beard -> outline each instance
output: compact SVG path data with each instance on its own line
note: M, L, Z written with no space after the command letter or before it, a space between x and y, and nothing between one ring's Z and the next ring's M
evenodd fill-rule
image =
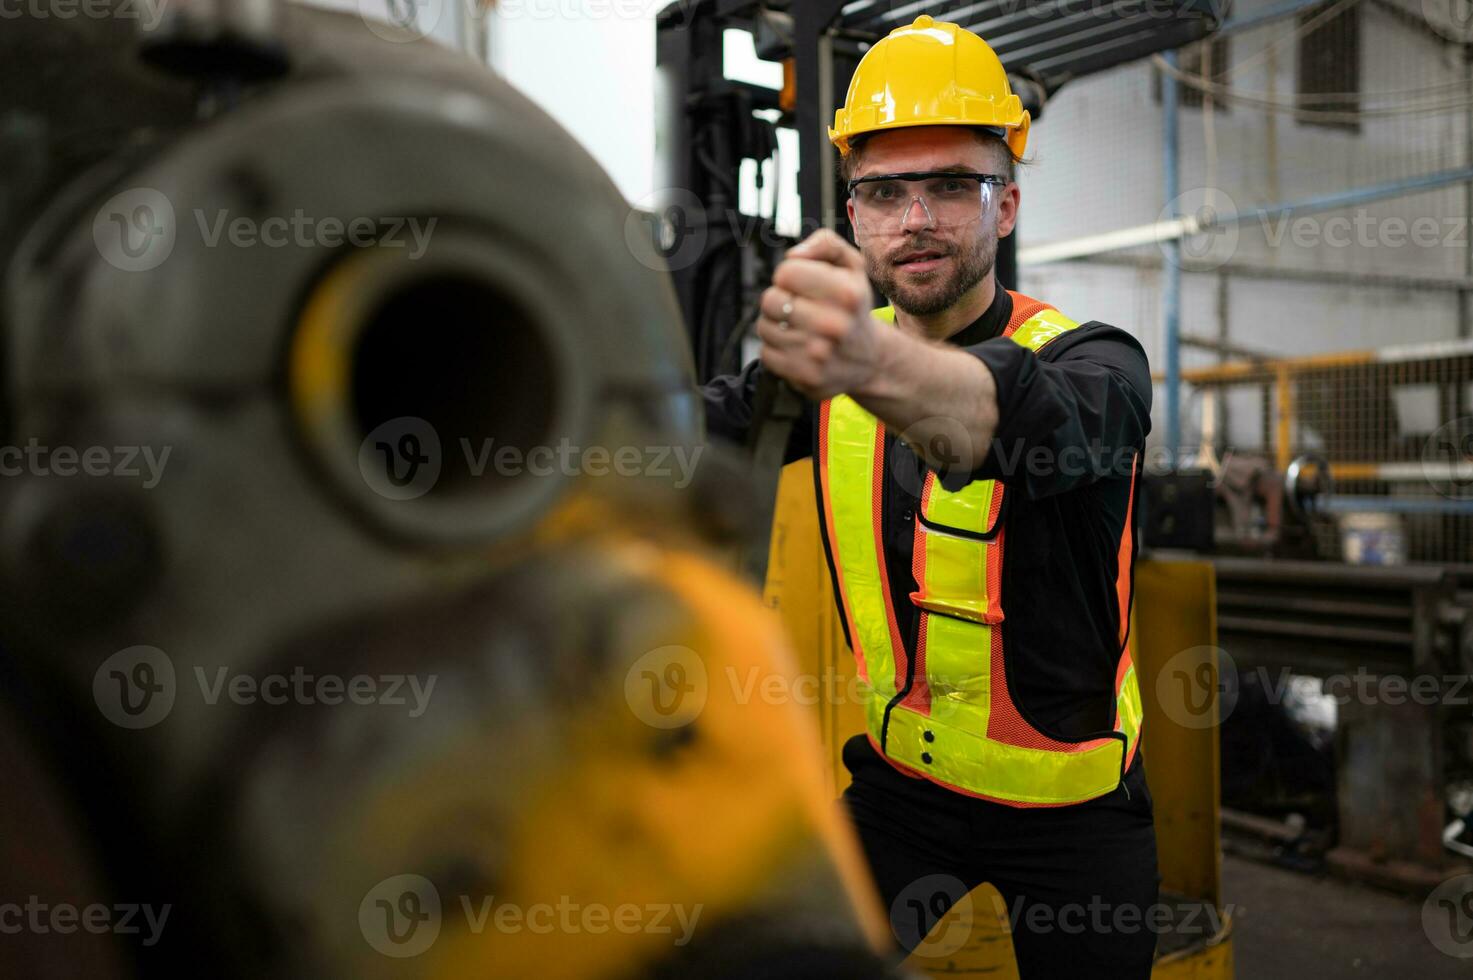
M933 316L951 307L993 271L998 244L992 222L983 222L983 227L967 241L952 243L922 235L914 237L882 257L863 250L867 273L880 292L898 309L916 317ZM892 257L924 249L933 249L952 259L954 268L921 273L906 273L894 264Z

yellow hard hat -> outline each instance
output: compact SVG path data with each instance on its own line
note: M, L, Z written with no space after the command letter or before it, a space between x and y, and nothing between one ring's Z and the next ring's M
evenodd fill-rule
M829 139L847 158L855 135L905 127L928 125L961 125L1000 129L1015 158L1020 158L1026 146L1030 116L1010 88L1003 65L990 46L977 35L953 23L939 22L924 14L907 27L897 28L867 51L851 79L844 108L837 111Z

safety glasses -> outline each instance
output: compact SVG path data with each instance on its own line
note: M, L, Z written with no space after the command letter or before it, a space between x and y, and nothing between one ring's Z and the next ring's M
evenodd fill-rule
M900 232L912 208L919 204L927 228L956 228L979 220L990 205L994 195L992 188L1009 184L1008 178L994 174L947 171L924 171L865 176L848 181L848 190L855 209L856 224L862 233L887 235Z

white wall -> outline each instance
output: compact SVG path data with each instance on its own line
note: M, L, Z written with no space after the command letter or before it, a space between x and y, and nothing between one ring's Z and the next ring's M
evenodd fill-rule
M1209 184L1219 212L1243 211L1462 166L1467 159L1464 111L1369 117L1359 134L1298 123L1293 116L1234 104L1212 113L1216 152L1212 163L1202 109L1182 108L1179 115L1180 183L1186 212L1204 203ZM1034 245L1153 222L1164 215L1162 113L1153 95L1153 67L1147 61L1065 85L1048 105L1031 138L1030 153L1036 164L1024 170L1024 241ZM1361 206L1373 248L1357 248L1356 208L1317 215L1296 229L1295 219L1250 222L1207 253L1211 258L1308 270L1460 277L1466 273L1467 248L1454 245L1401 245L1396 223L1464 215L1462 188L1449 188ZM1389 93L1377 105L1443 102L1468 97L1466 87L1416 92L1464 76L1453 45L1440 44L1373 4L1361 5L1361 91ZM1296 87L1296 43L1289 37L1296 24L1293 18L1229 37L1229 64L1241 65L1228 82L1235 89L1289 100ZM1273 0L1239 0L1233 15L1247 17ZM1323 225L1338 216L1342 227Z
M1371 275L1462 279L1469 268L1464 188L1454 186L1283 222L1255 220L1235 230L1187 240L1192 255L1214 263L1339 276L1339 281L1230 276L1226 288L1227 340L1237 345L1275 354L1301 355L1458 337L1457 295L1449 290L1376 285L1362 280ZM1203 110L1183 107L1179 114L1180 183L1187 212L1203 203L1210 180L1217 209L1226 213L1334 193L1466 165L1466 109L1368 118L1359 133L1303 125L1289 115L1235 105L1213 114L1217 157L1211 161ZM1049 104L1030 141L1034 163L1022 171L1021 243L1034 245L1150 223L1164 217L1162 120L1150 63L1139 63L1066 85ZM1112 255L1113 263L1070 262L1024 267L1021 288L1076 318L1110 321L1140 338L1157 371L1162 370L1162 272L1121 264L1122 259L1162 260L1163 252L1153 246ZM1468 99L1467 85L1435 91L1429 87L1464 77L1455 46L1438 43L1374 5L1364 4L1361 29L1361 93L1389 93L1363 106ZM1229 64L1246 63L1228 82L1237 90L1289 98L1296 90L1294 23L1292 19L1231 37ZM1215 339L1219 332L1219 275L1186 273L1182 279L1181 331ZM1195 444L1201 406L1192 389L1183 389L1183 442ZM1184 345L1181 360L1185 368L1217 362L1216 354ZM1241 447L1257 444L1258 433L1235 424L1230 440ZM1274 0L1239 0L1234 14L1244 16ZM1236 424L1257 416L1257 405L1245 405L1233 416ZM1158 390L1156 440L1164 430ZM1413 241L1410 232L1421 217L1424 235Z
M489 19L491 63L503 76L549 112L593 154L628 198L637 201L653 191L654 121L655 14L668 0L504 0Z
M572 132L611 175L630 201L645 205L656 190L656 129L655 17L659 10L677 0L502 0L488 20L491 65ZM781 66L756 59L749 34L733 30L727 34L725 56L727 76L775 88L781 86ZM796 140L789 134L781 134L783 174L777 183L779 220L797 229ZM744 211L758 209L751 163L744 170ZM769 164L767 189L760 204L764 212L771 209L774 183Z

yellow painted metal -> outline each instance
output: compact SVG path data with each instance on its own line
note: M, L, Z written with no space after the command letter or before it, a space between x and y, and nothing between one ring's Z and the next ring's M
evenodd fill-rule
M1234 975L1233 950L1229 925L1213 945L1158 959L1153 968L1151 980L1230 980Z
M1217 727L1193 726L1174 701L1187 693L1173 673L1215 659L1202 653L1216 644L1214 579L1210 563L1138 561L1131 645L1140 679L1145 717L1143 744L1155 806L1160 866L1164 891L1221 905L1218 827L1219 783ZM831 768L831 783L837 795L850 780L839 758L844 741L864 731L865 719L852 657L845 644L834 605L830 575L822 552L810 462L789 464L780 484L764 601L777 610L793 638L800 671L819 694L814 712ZM968 931L958 949L944 938L964 920L955 915L943 917L926 940L945 955L912 955L906 965L922 974L939 977L1015 978L1017 974L1001 896L985 883L970 895ZM1212 942L1158 959L1152 980L1229 980L1233 976L1230 920L1223 914L1224 929Z
M1146 721L1142 746L1155 807L1160 870L1163 890L1221 905L1220 885L1218 725L1202 723L1200 710L1184 701L1199 689L1200 678L1185 674L1209 664L1215 692L1216 660L1215 580L1212 565L1203 561L1140 561L1135 572L1136 592L1131 640L1145 700Z
M1341 462L1330 464L1330 472L1333 479L1338 480L1375 480L1381 476L1384 464L1372 462Z
M308 298L298 329L292 339L288 368L288 379L294 410L307 428L324 426L345 401L344 392L349 383L348 352L351 346L343 341L349 320L343 312L352 305L361 271L373 263L360 254L339 263Z
M780 479L763 601L778 612L792 640L800 674L817 693L814 709L822 735L832 789L836 797L850 781L840 759L842 744L850 735L862 733L867 725L854 658L846 644L833 595L832 581L822 547L811 461L805 460L787 465Z
M1007 903L992 884L983 883L950 909L933 927L904 963L905 967L916 975L943 978L975 978L979 980L1019 980L1018 967L1013 953Z
M691 928L710 930L759 909L823 901L827 914L852 918L855 937L883 950L888 931L854 834L833 804L807 714L785 693L799 690L796 669L780 625L743 582L704 556L630 538L591 555L620 577L629 606L649 613L635 625L622 618L606 638L610 663L632 650L666 651L689 672L668 708L693 722L696 736L674 756L648 750L663 729L651 724L649 710L663 702L632 697L629 677L600 687L608 696L581 700L555 723L556 739L535 726L517 740L515 765L486 782L489 795L514 778L518 804L513 822L492 819L499 811L486 808L484 854L510 856L496 871L495 899L554 917L503 928L495 919L476 929L472 910L447 906L434 947L410 961L368 953L363 978L563 977L583 980L631 976L670 951L671 932L614 925L627 909L664 908L686 912ZM434 847L403 829L433 826L433 818L407 812L415 806L431 810L442 797L433 786L495 771L479 739L421 776L424 793L395 798L356 846L393 840L431 854ZM567 908L585 924L582 928L557 927ZM589 908L603 916L590 926Z
M1289 367L1281 364L1275 368L1276 396L1275 404L1276 416L1276 466L1280 472L1286 471L1291 461L1291 426L1293 401Z
M1343 367L1374 363L1378 357L1376 351L1364 350L1354 350L1298 357L1233 361L1215 365L1186 369L1181 372L1181 381L1193 384L1205 384L1232 381L1255 377L1280 367L1285 368L1292 372ZM1153 373L1153 380L1159 381L1164 380L1164 374Z

